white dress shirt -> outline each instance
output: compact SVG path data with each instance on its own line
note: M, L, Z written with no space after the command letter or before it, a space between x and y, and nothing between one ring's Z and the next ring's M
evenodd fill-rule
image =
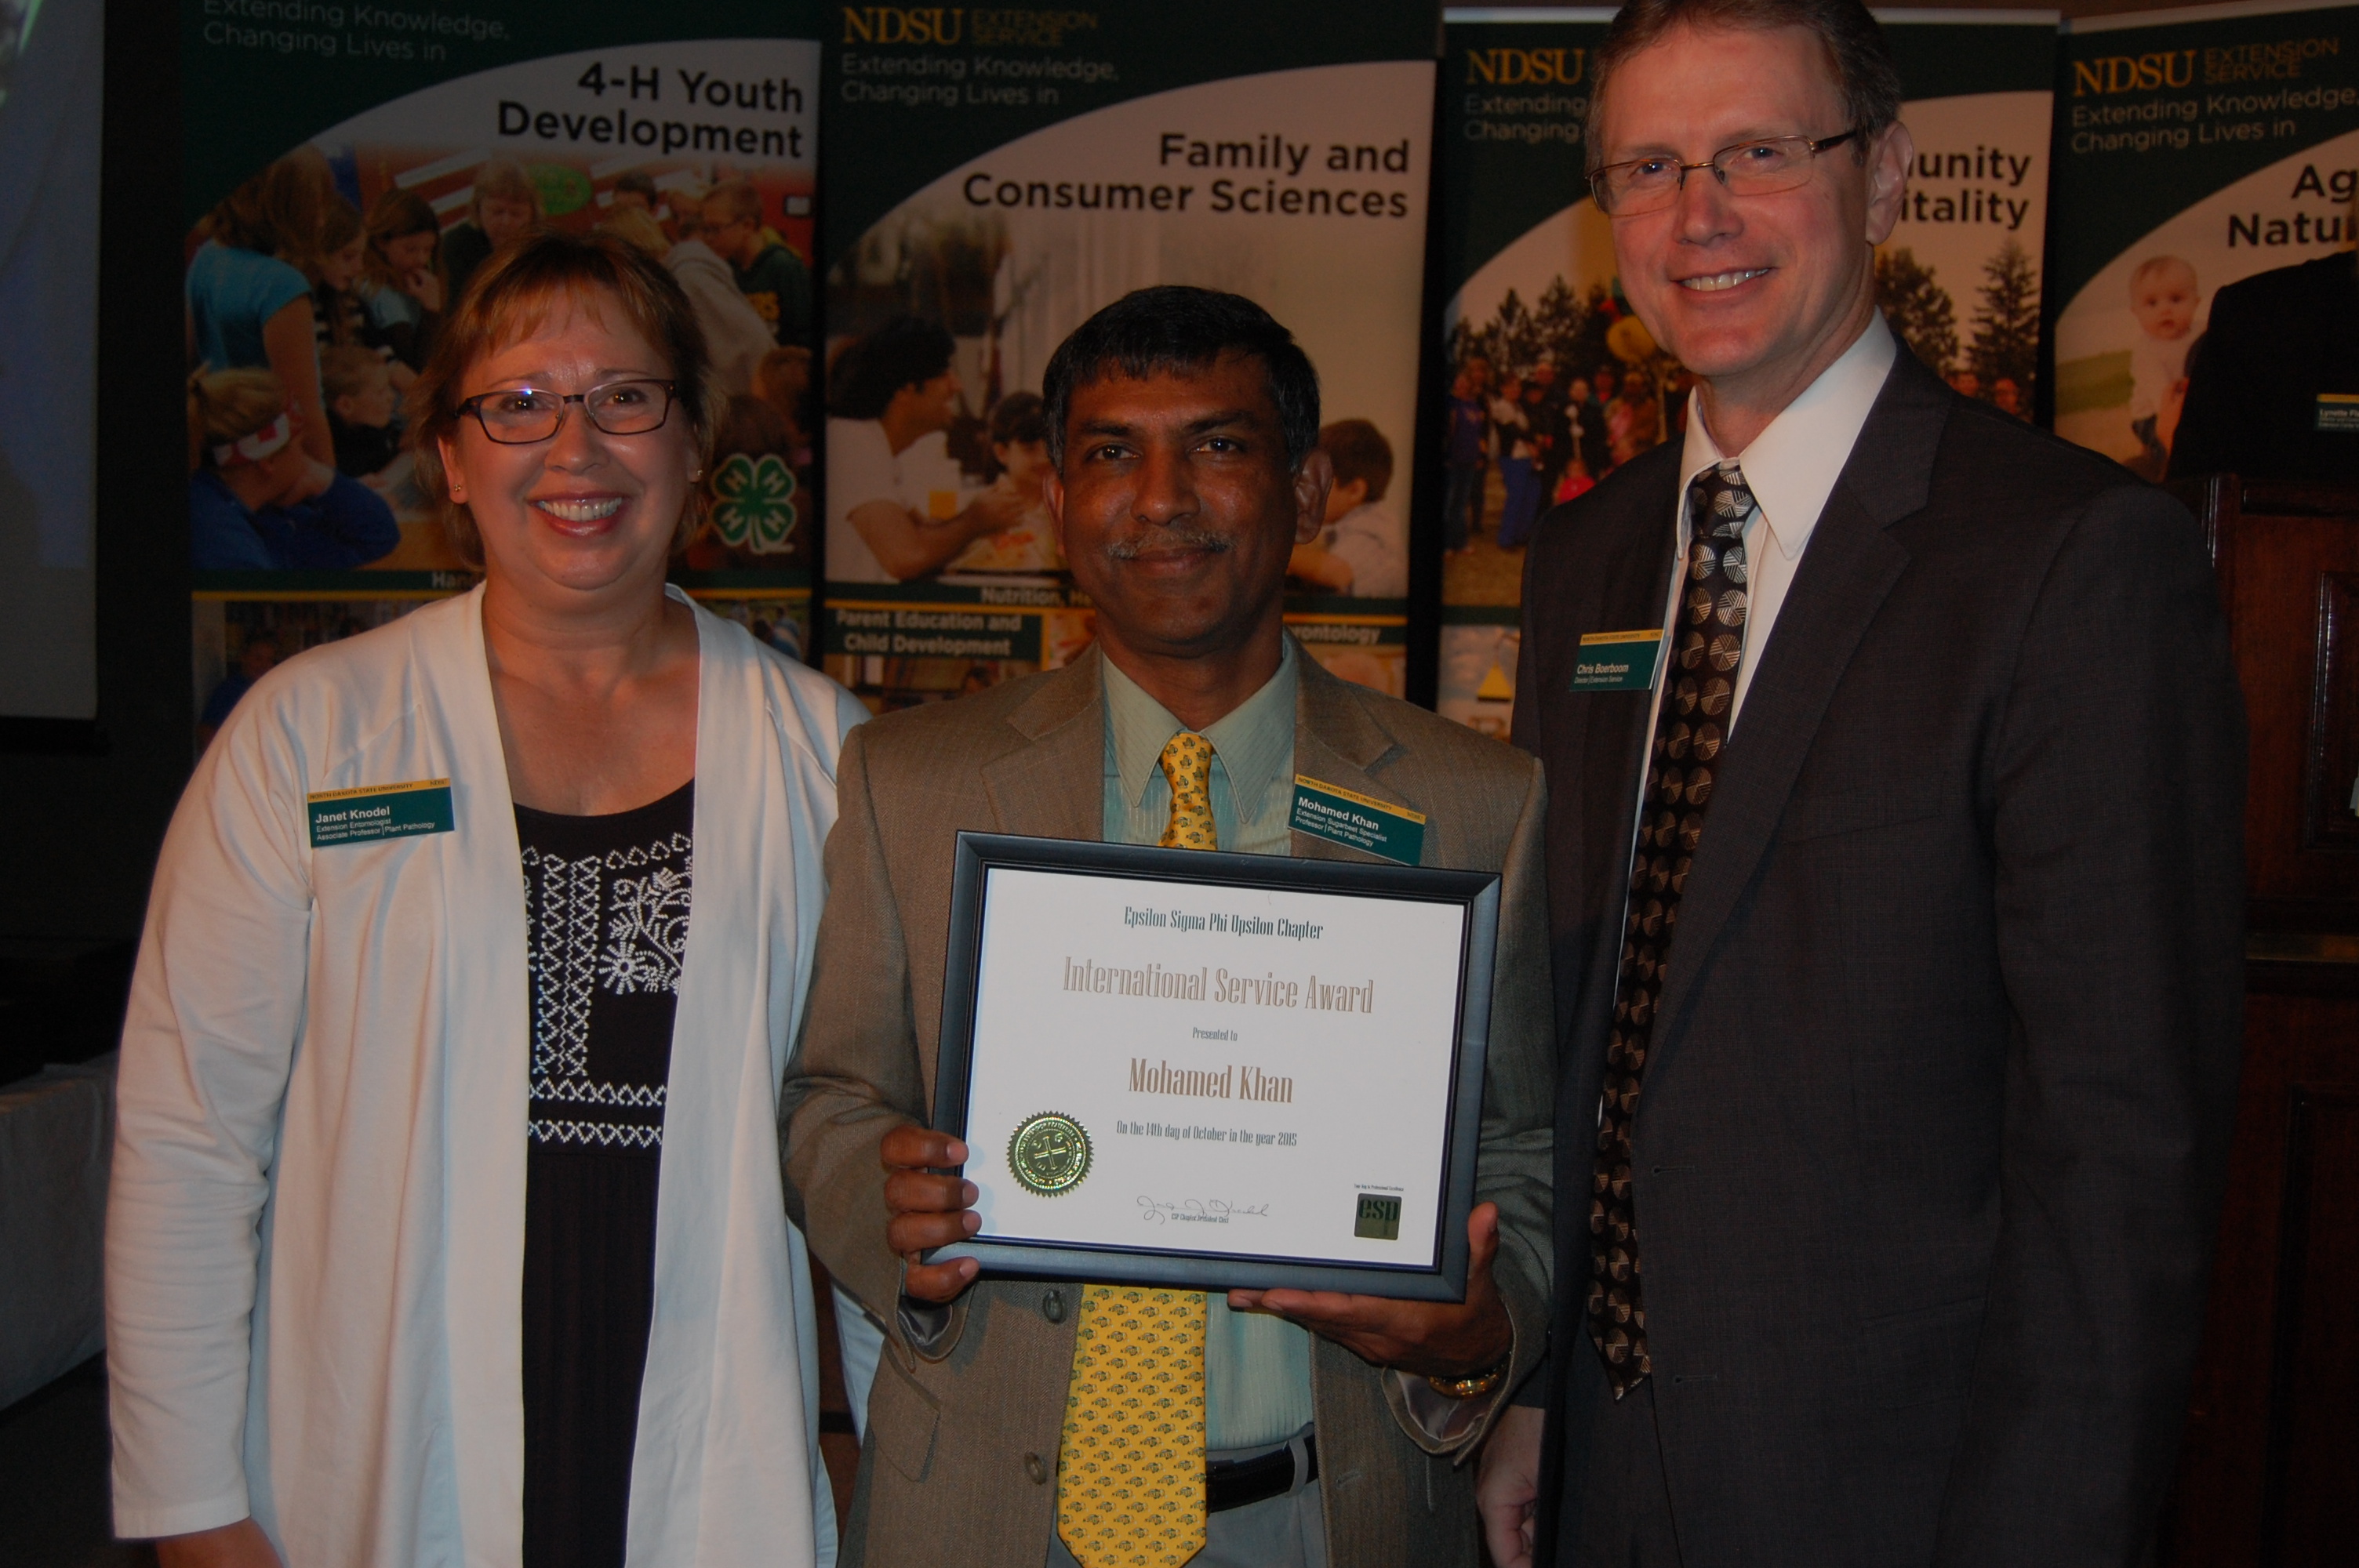
M1756 503L1742 530L1748 582L1745 640L1727 719L1730 743L1755 671L1768 645L1774 624L1812 533L1897 354L1897 341L1879 312L1854 343L1762 431L1736 460ZM1662 614L1664 633L1658 654L1647 738L1635 778L1632 847L1646 818L1645 799L1654 737L1660 717L1660 688L1672 665L1687 573L1673 569ZM1689 485L1702 471L1727 459L1708 431L1701 399L1691 399L1674 513L1677 560L1685 561L1693 534L1687 512Z
M1756 504L1743 528L1747 579L1746 638L1727 720L1732 742L1741 709L1810 536L1896 359L1897 342L1878 313L1854 342L1735 457ZM1692 537L1687 513L1688 487L1697 475L1728 458L1708 431L1701 399L1691 402L1673 520L1680 559L1684 560ZM1657 692L1671 664L1686 575L1673 571L1663 614L1664 640L1657 660ZM1644 766L1635 788L1644 790Z

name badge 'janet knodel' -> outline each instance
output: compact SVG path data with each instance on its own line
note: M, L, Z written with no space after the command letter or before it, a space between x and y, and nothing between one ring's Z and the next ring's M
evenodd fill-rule
M1570 689L1574 692L1651 690L1664 633L1659 629L1586 633L1581 639Z
M1294 830L1373 853L1404 865L1419 864L1426 817L1422 814L1305 776L1297 775L1290 826Z
M442 778L313 793L307 796L310 838L314 849L452 831L454 821L450 779Z

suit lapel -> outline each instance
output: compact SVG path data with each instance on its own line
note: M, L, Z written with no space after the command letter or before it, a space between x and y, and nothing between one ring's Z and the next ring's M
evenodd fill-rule
M1101 840L1103 828L1104 719L1098 650L1093 647L1076 663L1042 679L1034 693L1008 715L1007 722L1032 742L987 762L981 772L999 830L1007 834L1090 841Z
M1397 748L1397 742L1366 710L1344 682L1330 674L1307 649L1297 642L1298 698L1293 773L1428 815L1420 863L1438 864L1437 827L1424 804L1409 799L1369 772ZM1385 858L1296 829L1290 833L1290 852L1294 857L1387 863ZM1288 776L1276 782L1292 800L1295 780Z
M1819 520L1755 673L1684 892L1653 1038L1670 1048L1698 975L1771 839L1825 711L1858 643L1910 558L1887 526L1925 505L1933 458L1947 415L1948 389L1903 351Z
M1602 907L1614 911L1614 918L1600 945L1618 954L1636 826L1634 821L1650 723L1660 695L1658 687L1630 701L1611 701L1596 694L1580 705L1585 728L1581 753L1587 761L1583 790L1596 792L1589 806L1611 825L1595 873L1607 881L1608 895ZM1664 618L1679 538L1672 521L1677 494L1675 470L1670 493L1649 493L1652 524L1642 533L1643 546L1625 552L1603 588L1602 632L1660 627ZM1668 654L1658 654L1658 666L1669 665ZM1658 680L1668 678L1668 667L1658 667ZM1614 970L1607 969L1608 989Z

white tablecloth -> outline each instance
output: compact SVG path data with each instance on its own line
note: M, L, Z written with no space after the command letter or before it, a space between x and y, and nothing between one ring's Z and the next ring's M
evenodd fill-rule
M0 1091L0 1407L6 1407L103 1349L102 1240L112 1136L114 1054L111 1053L85 1065L50 1066Z

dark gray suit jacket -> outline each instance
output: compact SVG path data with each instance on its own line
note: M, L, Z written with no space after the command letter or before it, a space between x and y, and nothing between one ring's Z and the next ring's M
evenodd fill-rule
M2211 570L2188 514L2114 465L1962 398L1903 352L1819 522L1753 676L1685 892L1636 1119L1634 1174L1658 1418L1685 1564L2126 1563L2151 1532L2181 1427L2233 1109L2241 1012L2243 717ZM1658 626L1671 570L1678 445L1663 446L1544 520L1528 560L1514 735L1549 773L1549 879L1560 1029L1557 1299L1542 1498L1555 1539L1576 1541L1601 1377L1583 1325L1590 1163L1631 855L1634 801L1653 696L1569 690L1580 635Z

